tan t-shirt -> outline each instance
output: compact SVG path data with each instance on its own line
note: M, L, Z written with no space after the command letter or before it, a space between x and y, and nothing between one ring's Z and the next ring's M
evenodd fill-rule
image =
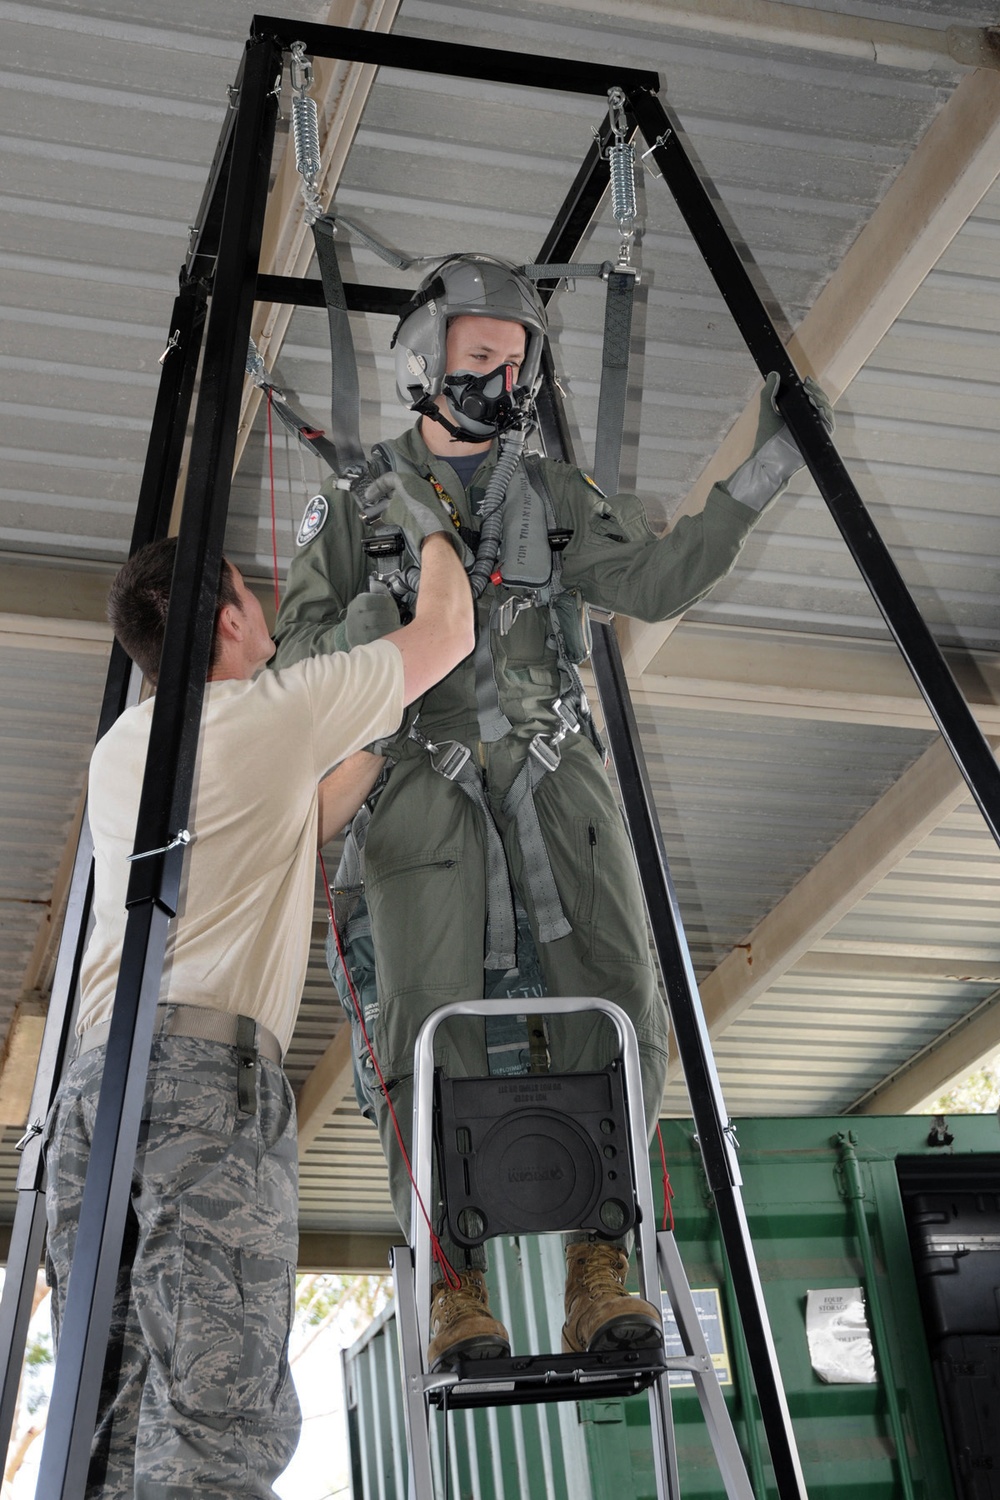
M347 652L314 657L277 672L264 671L252 681L226 680L207 684L189 826L194 838L186 854L177 919L170 924L160 1001L200 1005L251 1015L276 1035L284 1053L290 1040L304 984L311 933L318 818L317 782L345 756L397 728L403 712L403 658L391 642L380 640ZM126 919L125 901L153 706L152 699L125 711L95 749L90 768L88 812L95 846L95 927L83 961L79 1031L111 1017Z

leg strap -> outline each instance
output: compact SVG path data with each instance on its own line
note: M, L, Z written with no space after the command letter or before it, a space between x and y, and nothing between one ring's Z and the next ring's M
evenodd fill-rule
M515 820L524 864L524 874L535 912L539 942L551 942L569 934L572 929L563 909L547 852L533 796L534 788L552 766L544 764L530 753L503 803L504 814ZM552 746L557 764L559 750Z
M481 813L486 844L487 886L486 951L483 969L508 970L516 965L516 924L508 871L502 841L488 804L481 778L467 746L456 740L434 745L414 724L409 735L428 752L433 769L459 787Z

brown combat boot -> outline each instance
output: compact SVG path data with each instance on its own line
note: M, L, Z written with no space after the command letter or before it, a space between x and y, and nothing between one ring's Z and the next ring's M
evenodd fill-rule
M663 1341L661 1314L652 1304L627 1292L625 1286L629 1258L618 1248L610 1243L572 1243L566 1248L567 1276L565 1291L565 1322L562 1335L563 1353L603 1353L659 1347Z
M480 1359L503 1357L510 1354L509 1338L504 1326L491 1315L483 1272L477 1270L468 1270L460 1274L460 1285L455 1289L442 1280L433 1284L430 1321L431 1341L427 1350L427 1364L431 1373L447 1367L457 1358Z

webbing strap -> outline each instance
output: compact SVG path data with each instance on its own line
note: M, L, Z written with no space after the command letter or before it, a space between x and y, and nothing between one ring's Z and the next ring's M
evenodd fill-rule
M341 474L351 467L363 467L365 458L360 439L360 398L357 361L350 326L345 295L334 243L334 219L322 215L312 226L328 315L331 353L331 440L336 456L336 471Z
M486 952L483 969L508 970L516 965L516 923L505 854L500 835L490 811L481 779L470 757L453 779L482 813L487 855L487 901Z
M316 429L311 422L299 415L288 403L286 393L268 377L261 354L251 338L245 367L255 386L263 392L271 404L271 409L287 429L313 450L330 468L336 469L336 455L332 445L326 439L322 429Z
M489 627L478 632L473 657L476 699L480 738L485 743L492 743L504 737L512 728L511 722L501 707L491 647L495 611L495 604L491 612Z
M266 393L270 390L272 397L272 411L288 430L313 451L336 473L338 466L338 456L333 444L327 439L322 431L317 429L289 406L283 392L264 381L260 386Z
M342 943L347 946L358 937L371 934L371 925L366 902L362 900L364 881L362 855L372 815L372 809L366 801L355 815L345 835L341 858L334 879L332 894L335 921Z
M564 912L555 882L533 798L534 787L547 771L533 756L529 755L508 793L503 805L504 815L515 818L524 866L525 879L535 910L539 941L550 942L569 934L573 930Z
M607 261L600 263L529 263L520 268L523 274L530 279L535 281L553 279L602 278L610 272L612 262Z
M636 278L634 274L615 271L609 275L606 302L603 352L595 450L594 480L606 494L613 494L618 490L621 453L627 391L632 318Z

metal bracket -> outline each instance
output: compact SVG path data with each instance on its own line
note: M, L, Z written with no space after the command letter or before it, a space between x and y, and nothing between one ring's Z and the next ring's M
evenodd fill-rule
M17 1153L23 1152L32 1139L41 1134L43 1129L43 1123L39 1118L30 1123L26 1131L16 1143L14 1148Z

